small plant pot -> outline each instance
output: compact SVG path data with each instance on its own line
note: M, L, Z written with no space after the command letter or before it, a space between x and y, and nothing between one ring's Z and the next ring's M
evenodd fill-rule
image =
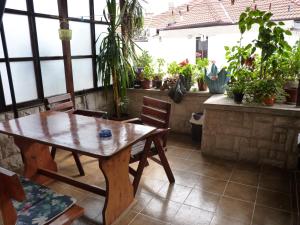
M145 79L141 81L141 85L143 89L150 89L150 85L151 81L147 79Z
M287 94L286 99L286 104L296 104L297 96L298 91L297 88L286 88L284 89Z
M263 99L263 103L267 106L273 106L275 101L275 97L273 96L271 97L266 97Z
M140 89L141 87L141 80L135 80L134 83L134 88L136 89Z
M160 89L162 85L162 80L154 80L151 82L155 82L151 85L154 87L156 88L154 89Z
M237 104L241 104L244 96L244 93L233 93L234 102Z
M197 80L198 86L199 91L207 91L207 84L202 80Z

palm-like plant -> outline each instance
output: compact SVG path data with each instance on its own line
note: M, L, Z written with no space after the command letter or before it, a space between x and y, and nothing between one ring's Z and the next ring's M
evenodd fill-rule
M115 0L106 0L108 10L103 12L105 20L108 24L107 32L102 40L97 58L98 72L98 80L102 81L106 94L111 84L113 85L113 93L115 112L116 115L119 119L121 115L121 106L126 96L126 89L129 83L129 78L134 74L132 64L136 59L136 55L134 49L134 42L131 40L135 31L141 24L133 22L141 20L134 16L143 16L138 9L141 7L137 0L121 0L120 8ZM126 27L126 23L130 23L130 26Z

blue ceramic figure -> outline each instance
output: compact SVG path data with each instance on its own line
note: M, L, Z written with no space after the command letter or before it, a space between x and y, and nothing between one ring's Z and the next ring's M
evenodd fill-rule
M205 82L208 86L209 90L210 93L215 94L224 94L226 85L229 81L231 79L227 76L228 74L228 73L223 67L220 72L214 62L211 67L211 69L209 73L208 74L206 69L205 72Z

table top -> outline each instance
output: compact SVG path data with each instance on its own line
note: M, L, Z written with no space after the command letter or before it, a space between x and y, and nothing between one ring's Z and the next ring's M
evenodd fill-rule
M153 132L156 128L148 126L127 123L123 123L116 121L102 119L60 112L47 111L7 121L0 123L0 133L7 134L13 136L20 137L59 148L77 152L81 154L91 156L97 158L109 157L127 147L132 145L145 137L149 134ZM99 138L99 132L103 129L110 129L112 133L112 137L108 138Z

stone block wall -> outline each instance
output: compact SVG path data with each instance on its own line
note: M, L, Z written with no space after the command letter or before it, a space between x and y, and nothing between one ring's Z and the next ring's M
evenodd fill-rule
M211 95L206 92L190 92L186 94L183 98L182 102L178 104L173 102L173 101L168 95L168 91L153 90L133 89L129 89L128 92L129 103L128 110L130 117L139 117L141 110L143 98L145 96L147 96L163 100L171 103L171 110L170 125L172 132L187 134L191 134L191 126L189 121L193 112L203 112L203 104Z
M205 117L203 129L203 133L201 150L205 154L233 160L249 161L261 164L268 164L283 168L296 168L298 155L297 147L298 135L300 132L300 117L294 116L289 116L289 113L266 113L266 111L257 109L253 111L239 109L223 106L218 108L215 106L205 108Z
M6 135L0 133L0 166L11 170L15 171L19 170L22 166L22 161L20 151L16 145L14 145L13 138L9 137ZM94 92L85 95L76 97L75 102L77 108L95 110L102 110L107 111L111 113L113 108L112 97L111 93L108 94L107 99L105 97L102 92ZM36 106L19 110L19 115L20 117L40 112L45 110L44 105L38 105ZM0 121L14 118L12 112L6 112L4 113L0 113Z

